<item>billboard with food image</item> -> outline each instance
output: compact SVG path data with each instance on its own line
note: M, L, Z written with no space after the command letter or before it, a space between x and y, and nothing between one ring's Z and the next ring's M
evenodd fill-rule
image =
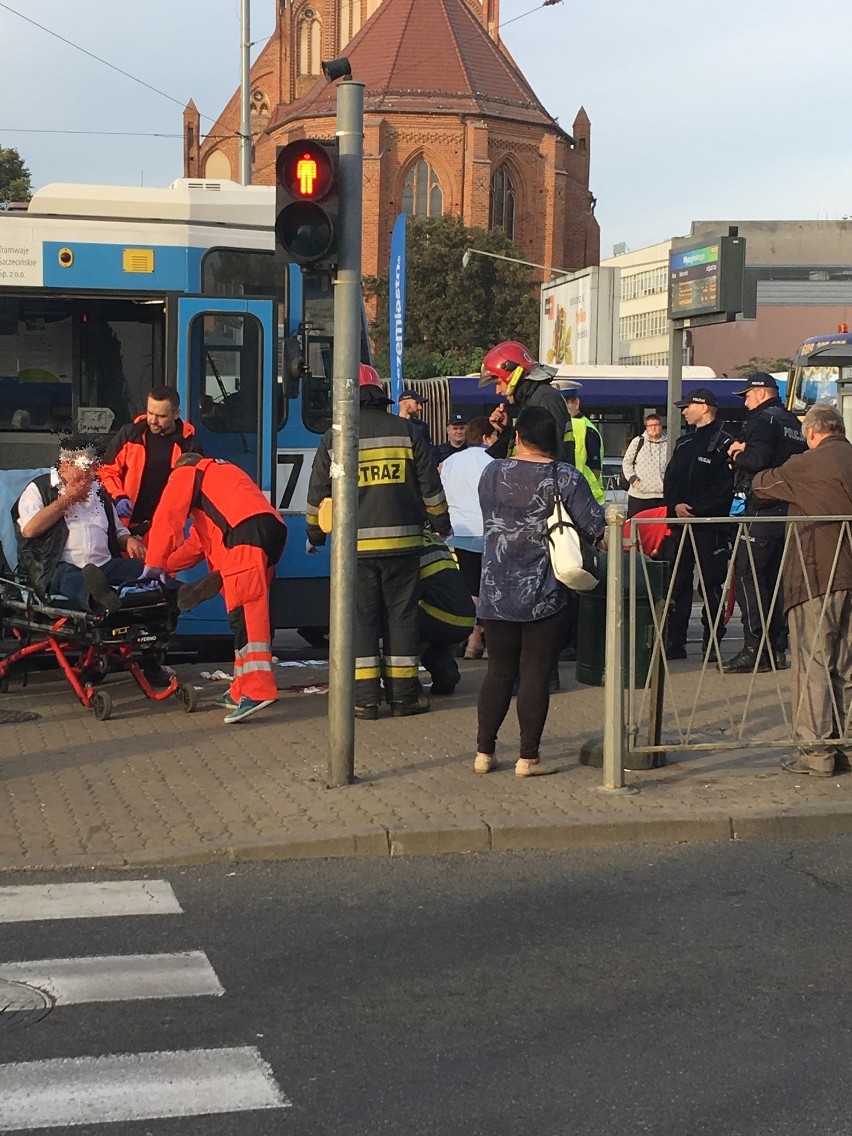
M593 267L542 285L539 358L543 362L554 365L612 364L618 357L618 314L617 295L620 274L618 269Z

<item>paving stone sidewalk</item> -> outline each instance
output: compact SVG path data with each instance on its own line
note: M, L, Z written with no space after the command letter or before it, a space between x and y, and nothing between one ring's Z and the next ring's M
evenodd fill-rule
M40 715L34 721L0 724L0 868L97 865L126 866L234 859L405 854L629 842L745 839L763 836L832 834L852 831L852 775L825 780L794 777L779 770L779 750L710 750L676 755L665 768L627 774L633 793L602 793L600 770L578 764L580 744L602 730L603 690L576 685L570 665L562 664L563 690L552 698L542 759L559 766L558 775L525 781L514 776L517 730L513 708L505 726L500 769L487 776L474 776L475 702L484 663L462 663L463 679L454 697L434 700L430 715L356 723L356 783L345 788L327 789L327 695L285 689L327 682L325 667L278 669L281 703L241 724L227 727L211 701L224 687L199 677L204 665L178 665L180 679L200 687L198 711L184 714L176 699L151 704L123 675L108 679L114 715L104 723L82 708L57 675L34 674L25 690L13 679L10 691L0 697L0 714L26 710ZM730 678L706 674L694 722L698 740L710 745L731 735ZM758 740L770 734L787 678L770 675L755 679L749 734ZM672 667L671 691L692 696L700 681L693 661Z

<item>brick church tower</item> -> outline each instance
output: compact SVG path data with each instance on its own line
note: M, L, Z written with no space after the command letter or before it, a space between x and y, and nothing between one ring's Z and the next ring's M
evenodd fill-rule
M391 230L400 211L424 217L457 212L467 225L504 229L529 261L571 270L599 262L599 231L589 186L590 122L581 107L570 135L548 114L499 39L499 0L276 0L276 29L251 69L251 105L253 142L252 180L257 184L273 184L276 147L301 137L334 137L336 90L321 75L321 60L347 55L355 79L365 84L363 273L374 276L387 267ZM238 167L239 94L237 90L206 137L200 138L198 112L191 101L184 113L184 172L187 177L236 178Z

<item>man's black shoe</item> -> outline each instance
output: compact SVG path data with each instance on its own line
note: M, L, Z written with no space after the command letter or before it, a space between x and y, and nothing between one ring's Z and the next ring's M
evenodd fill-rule
M771 671L771 665L764 651L759 658L756 648L744 647L739 653L721 664L722 672L728 674L739 674L756 672L763 673Z
M424 695L420 695L417 699L411 702L390 702L393 717L403 717L416 715L430 711L430 704L428 700Z
M363 720L377 720L379 716L379 708L377 704L369 704L361 706L356 705L354 708L354 715L356 719Z
M212 598L220 592L222 585L222 577L218 571L213 571L198 580L182 585L178 592L177 599L178 609L182 612L190 611L201 603Z
M687 653L685 645L671 644L666 646L665 652L667 660L681 660L687 658Z
M843 750L835 749L835 761L834 770L835 774L849 773L852 769L848 756Z
M567 645L560 653L558 657L559 661L566 661L571 662L577 660L577 650L576 645Z
M773 653L776 670L784 670L789 669L789 665L786 652L783 650L775 650Z
M431 696L449 696L453 694L459 680L433 680L430 689Z
M83 567L82 572L83 580L92 598L106 611L111 613L119 610L121 603L118 592L111 587L104 572L94 564L89 563Z

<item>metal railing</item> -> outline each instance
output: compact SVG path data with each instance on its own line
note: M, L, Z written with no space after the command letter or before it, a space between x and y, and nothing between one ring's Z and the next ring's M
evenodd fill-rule
M826 581L828 590L817 597L806 591L815 618L811 642L816 644L829 616L830 598L842 559L852 558L852 517L748 517L735 518L630 520L625 553L617 572L610 571L607 599L607 655L606 666L607 714L616 724L606 732L604 750L604 787L616 788L624 784L623 768L651 768L671 752L790 748L816 742L801 735L809 681L825 682L830 692L835 732L815 740L821 745L851 745L849 699L852 693L836 690L827 664L813 645L805 657L793 658L793 675L784 674L770 640L770 626L783 601L782 566L794 565L810 590L811 525L833 525L837 531L833 557ZM765 525L784 526L780 571L768 584L765 596L756 588L756 612L759 629L754 668L746 673L725 673L721 667L735 652L721 649L733 639L740 612L734 603L735 567L757 576L753 542ZM695 626L696 606L705 610L700 652L693 649L685 661L668 658L666 647L677 589L689 575L689 559L694 561L689 601L691 629ZM661 586L658 566L640 551L637 525L668 525L671 531L663 550L671 569ZM724 573L715 568L707 579L707 533L719 533L724 552ZM607 511L610 550L621 545L623 510L612 505ZM623 698L623 729L617 706L612 706L612 698ZM798 697L791 695L791 676Z

